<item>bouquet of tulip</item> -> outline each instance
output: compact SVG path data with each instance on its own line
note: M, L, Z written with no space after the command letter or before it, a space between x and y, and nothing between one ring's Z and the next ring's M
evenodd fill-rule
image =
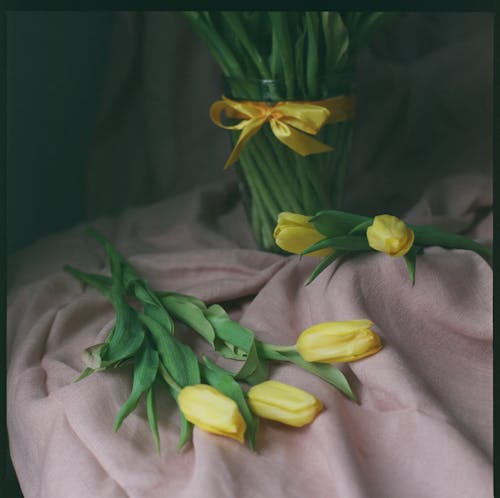
M379 215L372 218L339 211L322 211L311 217L296 213L284 212L280 213L274 232L276 244L289 253L324 257L308 278L307 285L339 257L374 251L383 252L394 258L404 257L412 284L415 282L416 256L429 246L439 246L450 249L463 249L473 251L490 261L492 257L491 249L464 236L452 233L430 226L411 226L394 216L386 214Z
M225 80L224 97L212 105L209 115L215 124L230 131L234 148L226 164L226 168L238 160L237 170L244 202L254 235L260 247L266 250L280 252L273 239L273 228L280 211L290 211L306 214L325 209L338 209L341 205L347 169L347 155L350 144L355 105L353 93L352 74L358 54L378 28L392 16L388 13L374 12L349 13L331 12L276 12L246 11L224 12L201 11L183 13L204 41L222 70ZM222 121L223 114L227 119L227 125Z
M158 451L159 447L155 390L158 385L163 385L178 404L181 422L179 448L189 441L193 424L207 431L229 437L243 442L245 438L253 450L259 416L298 427L312 422L323 406L320 400L303 390L269 379L269 361L290 362L318 376L335 387L352 400L356 399L343 373L331 363L355 361L375 353L382 348L380 337L370 328L374 325L368 320L353 320L345 322L325 322L311 327L301 333L295 345L287 346L273 345L257 339L253 331L232 320L219 304L207 305L196 297L174 292L155 292L103 235L94 229L89 229L89 233L106 249L112 276L87 273L66 265L65 270L83 282L97 289L111 301L116 313L115 322L104 343L96 344L86 349L82 357L86 367L77 381L95 372L113 369L127 363L133 363L133 380L131 393L117 414L114 427L117 431L122 422L137 406L142 396L146 398L148 420ZM234 372L224 369L206 356L199 359L193 350L178 338L177 323L184 324L201 336L222 357L240 362L241 366ZM246 393L243 389L241 383L253 386Z

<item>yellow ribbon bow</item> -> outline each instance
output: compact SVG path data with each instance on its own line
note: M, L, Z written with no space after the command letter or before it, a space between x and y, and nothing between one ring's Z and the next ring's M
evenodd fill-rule
M210 116L213 122L219 127L230 130L242 130L233 151L224 166L224 170L232 165L238 158L243 148L254 134L268 121L275 136L283 143L302 156L330 151L334 149L302 132L314 135L327 123L332 123L352 119L355 108L355 100L353 96L339 96L315 102L284 101L271 105L261 101L236 101L223 96L221 100L214 102L210 109ZM220 119L223 111L227 117L243 119L239 123L232 125L224 125Z

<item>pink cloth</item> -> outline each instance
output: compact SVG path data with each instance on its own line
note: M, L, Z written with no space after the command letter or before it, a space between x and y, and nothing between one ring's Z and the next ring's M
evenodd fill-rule
M222 304L265 342L291 345L303 329L320 321L368 318L374 322L386 346L379 354L342 367L361 402L357 406L326 383L292 365L275 365L270 376L310 391L323 400L325 409L311 425L297 430L267 421L261 421L256 454L232 440L194 430L193 443L180 453L176 450L179 422L175 406L165 392L159 395L161 457L156 454L142 402L115 434L112 429L115 416L131 389L130 367L93 375L76 384L72 382L83 368L81 351L104 338L115 315L108 301L61 270L66 262L88 271L108 273L103 252L97 244L84 238L82 226L43 239L16 257L10 264L8 311L8 427L12 458L25 498L211 497L216 498L286 497L365 498L481 498L492 497L492 269L482 258L468 251L431 248L418 258L415 287L411 287L403 260L380 254L363 255L330 267L306 288L303 283L318 260L314 258L283 257L258 251L254 247L239 204L227 207L231 197L224 187L205 188L146 208L130 210L117 219L100 219L93 225L102 230L155 289L180 291ZM491 202L490 183L471 175L434 186L408 216L428 221L433 212L443 220L472 222L473 212ZM491 215L472 229L480 240L491 242ZM197 352L208 352L206 344L189 337ZM460 190L467 181L467 196Z

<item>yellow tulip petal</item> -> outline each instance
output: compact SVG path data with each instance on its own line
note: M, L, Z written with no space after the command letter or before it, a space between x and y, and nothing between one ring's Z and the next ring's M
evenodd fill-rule
M401 220L393 215L379 215L374 217L372 225L368 228L366 232L368 243L372 249L385 253L393 257L399 257L404 255L409 251L413 244L414 240L414 232Z
M323 408L322 402L317 398L308 392L290 385L273 380L269 380L252 387L248 393L248 399L250 407L254 413L261 417L280 422L291 426L298 427L311 423Z
M184 387L180 392L178 396L179 407L188 421L208 432L229 437L237 440L243 443L246 424L241 414L235 401L221 393L216 389L211 386L203 384Z
M380 337L369 328L374 324L368 320L353 320L341 322L324 322L311 327L302 332L297 341L296 346L299 353L305 360L315 362L324 362L329 363L355 361L376 353L382 348Z
M325 238L321 233L319 233L309 221L311 217L295 213L287 212L283 212L278 215L278 222L275 228L274 233L275 242L281 249L294 254L301 254L303 250ZM312 256L326 256L332 253L332 248L327 248L308 254Z

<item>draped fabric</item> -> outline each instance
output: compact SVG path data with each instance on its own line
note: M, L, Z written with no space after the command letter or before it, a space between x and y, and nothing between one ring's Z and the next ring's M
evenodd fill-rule
M131 389L131 366L94 374L78 383L72 383L84 366L80 357L85 348L102 341L113 322L114 308L96 291L83 285L61 270L65 262L91 272L109 273L103 251L84 235L83 226L46 238L17 256L8 303L8 425L12 457L25 497L194 497L231 498L235 496L373 498L491 497L492 493L492 269L482 258L468 251L428 248L418 259L415 287L411 287L404 262L375 252L333 264L306 288L304 282L318 260L313 257L279 256L254 249L241 205L232 201L232 184L207 186L157 204L128 210L118 218L100 218L93 225L105 233L154 289L178 291L223 304L233 317L256 332L257 338L276 344L293 344L302 329L322 321L368 318L373 321L386 346L376 355L342 367L361 403L355 404L321 380L290 365L273 365L271 377L308 390L321 399L326 408L310 426L297 430L266 421L261 421L256 454L233 440L194 430L193 443L180 453L176 449L180 421L174 403L163 390L159 395L159 426L162 450L157 456L143 404L126 419L117 433L112 430L114 418ZM476 215L491 206L491 184L478 174L450 178L431 188L406 218L413 222L430 221L438 197L442 210L437 213L440 223L467 220L475 239L491 244L492 216ZM207 345L187 334L187 339L197 353L211 354Z

